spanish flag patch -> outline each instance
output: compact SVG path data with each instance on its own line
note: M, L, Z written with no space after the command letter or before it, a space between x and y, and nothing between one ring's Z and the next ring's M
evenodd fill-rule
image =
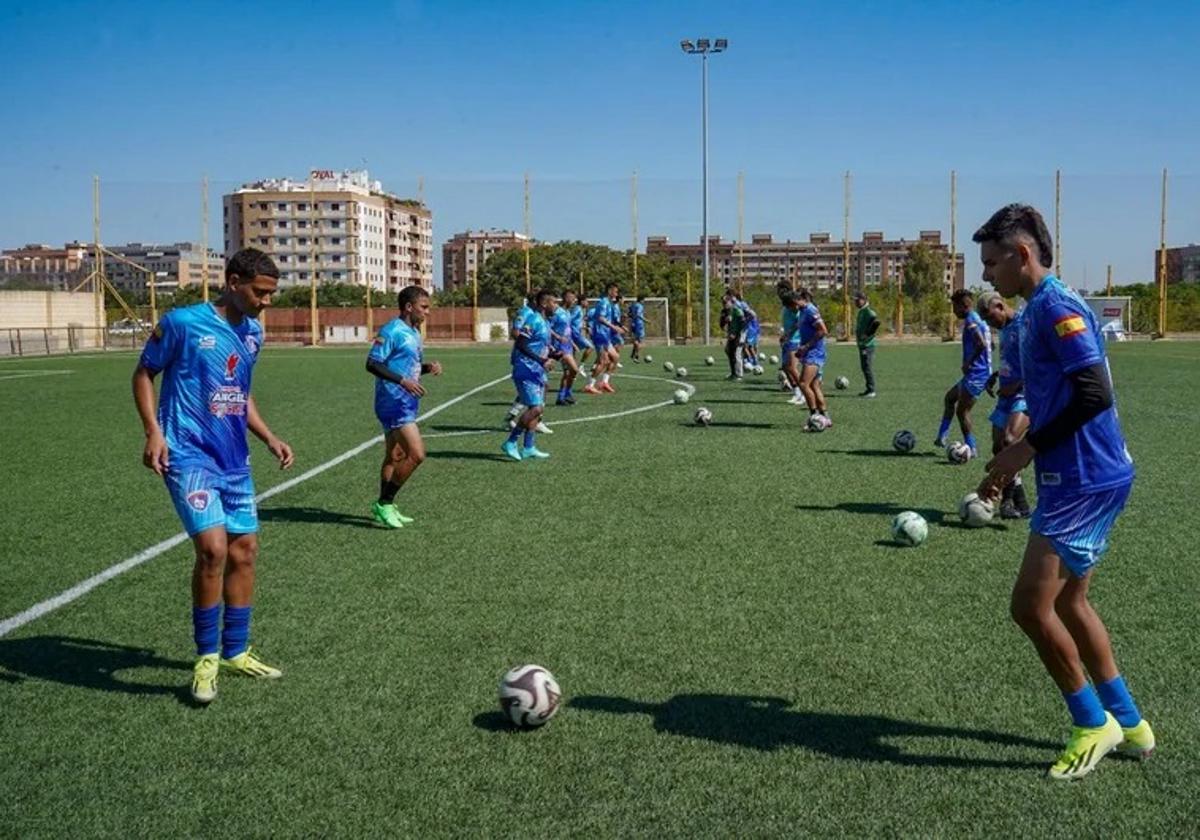
M1068 338L1080 333L1087 331L1087 327L1083 318L1079 315L1070 315L1060 319L1055 322L1054 327L1057 334L1060 339Z

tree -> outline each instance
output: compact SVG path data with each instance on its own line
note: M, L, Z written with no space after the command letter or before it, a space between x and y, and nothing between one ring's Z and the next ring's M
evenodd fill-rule
M903 272L904 294L913 301L920 301L931 295L945 297L944 288L945 256L939 251L931 248L922 241L910 247Z

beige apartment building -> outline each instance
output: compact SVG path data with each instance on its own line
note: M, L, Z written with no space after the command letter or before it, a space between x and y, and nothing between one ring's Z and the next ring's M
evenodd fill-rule
M255 247L272 255L281 270L281 286L306 285L313 281L369 285L374 291L393 292L411 284L433 289L432 213L419 201L401 198L384 191L380 182L370 180L367 170L350 171L312 170L307 180L269 179L244 185L223 198L225 251L229 255L244 247Z
M118 259L109 254L105 254L105 277L118 290L146 290L151 274L155 279L156 289L171 289L178 286L202 285L206 266L210 288L220 288L224 282L224 260L220 253L209 247L207 254L207 264L199 244L188 242L167 244L128 243L124 245L105 246L107 250L124 259Z
M0 251L0 285L20 282L56 290L69 290L84 279L90 270L89 246L78 242L71 242L58 249L44 244L27 244L21 247Z
M739 281L772 285L783 280L816 290L841 288L844 260L844 242L832 240L829 233L811 233L807 241L775 241L771 234L754 234L750 242L740 244L721 240L720 236L709 236L710 271L714 281L735 286ZM909 249L919 241L946 256L945 284L948 292L964 286L964 259L962 253L956 253L951 261L948 246L942 242L940 231L921 231L915 239L885 239L883 232L869 231L858 241L851 241L849 251L849 274L851 287L857 289L889 284L902 276ZM666 236L652 236L647 239L646 253L663 255L673 262L687 263L702 271L703 244L671 244Z
M470 285L474 277L489 257L498 251L522 248L531 240L523 234L511 231L490 229L485 231L468 231L459 233L443 244L443 289L448 290Z

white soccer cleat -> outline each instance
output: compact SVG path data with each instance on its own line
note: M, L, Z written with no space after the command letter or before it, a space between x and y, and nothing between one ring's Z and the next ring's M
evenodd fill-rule
M535 432L542 434L553 434L552 430L540 420L535 428Z

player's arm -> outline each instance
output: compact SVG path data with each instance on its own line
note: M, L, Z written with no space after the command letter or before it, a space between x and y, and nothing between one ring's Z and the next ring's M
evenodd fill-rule
M987 348L978 324L970 323L965 328L965 335L970 337L974 345L974 351L969 359L963 362L962 371L965 375L974 364L985 352Z
M247 424L250 431L265 444L269 450L279 461L281 469L288 469L294 463L294 455L290 446L279 438L272 432L259 412L254 399L252 395L248 399L248 407Z
M442 374L443 370L441 363L435 360L427 363L422 363L421 368L422 375L429 375L438 376Z
M164 475L169 467L169 450L156 416L156 397L153 382L156 372L140 364L135 369L132 379L132 388L135 405L142 423L146 440L142 458L144 465L160 476Z

